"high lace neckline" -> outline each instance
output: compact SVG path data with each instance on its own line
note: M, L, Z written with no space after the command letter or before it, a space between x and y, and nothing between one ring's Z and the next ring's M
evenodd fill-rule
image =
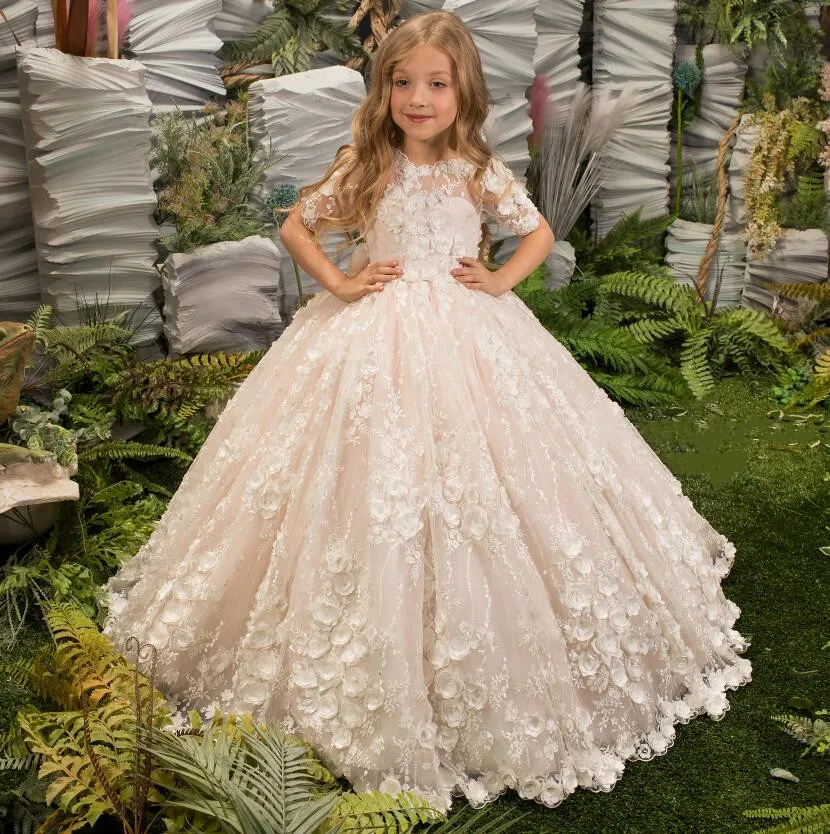
M400 166L406 170L414 172L418 174L432 175L437 173L458 168L464 168L470 164L462 157L457 157L439 160L434 163L426 163L416 164L399 148L395 149L397 159Z

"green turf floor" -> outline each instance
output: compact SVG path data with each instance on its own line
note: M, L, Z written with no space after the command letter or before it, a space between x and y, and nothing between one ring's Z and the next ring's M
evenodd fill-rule
M823 479L830 466L830 421L808 420L802 427L766 415L776 407L769 397L770 382L736 378L720 382L713 395L684 409L625 409L628 416L679 479L700 513L737 545L736 562L723 589L743 610L736 627L753 642L746 656L754 663L753 682L728 695L732 707L721 722L703 716L677 728L676 744L665 755L649 762L629 763L620 781L608 795L579 790L556 809L547 809L509 794L485 812L488 818L509 809L517 815L530 811L515 832L607 834L718 834L722 832L752 832L764 824L742 817L742 809L766 806L780 807L830 802L830 762L811 757L800 758L803 746L785 734L769 716L788 711L787 700L795 695L810 698L818 706L830 707L830 652L820 649L830 638L830 560L818 548L830 544L828 486ZM8 721L18 694L0 682L0 727ZM768 770L782 766L799 777L799 784L775 780Z

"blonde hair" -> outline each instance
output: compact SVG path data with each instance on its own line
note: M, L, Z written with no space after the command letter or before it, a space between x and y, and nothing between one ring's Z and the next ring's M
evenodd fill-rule
M394 67L415 47L425 44L444 50L451 59L458 114L450 130L449 144L458 154L471 162L475 170L470 182L470 194L476 202L481 198L481 181L492 154L481 132L488 112L488 92L479 54L468 28L454 13L435 11L413 16L391 30L381 42L370 63L369 87L366 98L357 109L352 120L353 143L341 146L321 180L300 190L301 199L320 187L339 168L338 183L333 195L336 211L333 215L320 215L315 231L316 240L328 229L335 228L364 235L384 192L395 164L395 149L402 147L403 132L393 121L389 110ZM484 234L480 254L487 255L490 238L486 224L481 224Z

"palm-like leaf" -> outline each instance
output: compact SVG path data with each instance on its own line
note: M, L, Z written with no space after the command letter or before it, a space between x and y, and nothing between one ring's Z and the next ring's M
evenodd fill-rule
M243 727L235 725L217 725L213 722L201 735L174 735L166 732L154 733L149 746L156 759L174 778L163 782L171 796L170 805L219 822L223 831L233 834L271 834L278 831L287 834L312 834L329 815L339 795L333 791L321 793L319 785L310 774L312 763L306 746L293 740L274 727Z

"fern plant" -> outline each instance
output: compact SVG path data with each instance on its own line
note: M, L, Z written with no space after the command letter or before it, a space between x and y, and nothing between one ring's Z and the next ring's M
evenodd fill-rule
M250 135L248 120L247 97L244 93L238 101L229 102L224 110L213 104L205 105L203 120L191 121L179 113L161 114L153 151L153 163L158 173L156 185L159 195L156 219L160 223L170 220L175 223L176 233L162 238L161 243L168 252L187 252L201 246L223 241L234 241L263 232L264 220L249 205L249 198L275 159L270 151L262 160L257 157L257 148Z
M787 197L782 197L777 207L777 214L782 225L786 228L803 230L816 228L823 229L828 229L826 206L827 199L824 187L824 174L818 170L812 170L797 176L797 183L795 193Z
M192 727L178 733L154 732L148 747L161 766L156 772L159 787L169 794L164 806L166 831L226 832L230 834L272 834L277 831L287 834L336 834L340 832L376 831L385 834L400 834L425 828L434 834L469 831L478 834L494 834L513 828L525 815L506 820L506 815L485 824L477 813L464 820L446 819L444 814L428 805L419 795L406 791L390 794L377 791L356 793L345 791L338 780L328 771L307 743L270 725L255 724L249 716L216 715L204 726L197 712L191 712Z
M322 49L331 49L342 59L366 57L355 31L336 18L352 11L351 0L273 0L273 10L247 39L224 45L219 55L226 63L219 70L228 89L245 87L253 81L266 76L251 71L256 65L271 64L275 76L309 70L311 57Z
M18 712L17 720L26 749L39 759L39 777L46 783L45 801L56 809L46 822L44 830L58 825L62 831L74 831L93 824L103 815L117 817L127 834L137 834L146 830L143 808L147 801L158 803L162 796L152 788L151 761L138 753L138 742L151 727L159 728L169 722L170 713L153 683L122 657L83 612L67 604L47 607L45 618L54 642L54 668L32 665L26 670L30 683L50 697L59 709L43 712L31 705ZM3 747L14 743L14 732Z
M773 827L755 831L755 834L828 834L830 830L830 802L808 807L792 807L776 809L769 807L743 811L745 816L749 818L784 821ZM811 719L791 714L773 715L772 719L783 725L784 731L807 746L802 755L813 754L826 757L830 754L830 722L825 721L823 716L830 716L830 710L819 710L814 713L815 717ZM830 643L826 643L822 649L830 649Z
M795 350L810 347L814 352L811 358L812 371L798 392L792 396L786 410L791 411L809 410L819 404L827 403L830 398L830 287L826 283L818 284L779 284L764 280L759 285L769 290L793 299L815 302L811 311L802 318L802 325L807 331L797 336L792 343Z

